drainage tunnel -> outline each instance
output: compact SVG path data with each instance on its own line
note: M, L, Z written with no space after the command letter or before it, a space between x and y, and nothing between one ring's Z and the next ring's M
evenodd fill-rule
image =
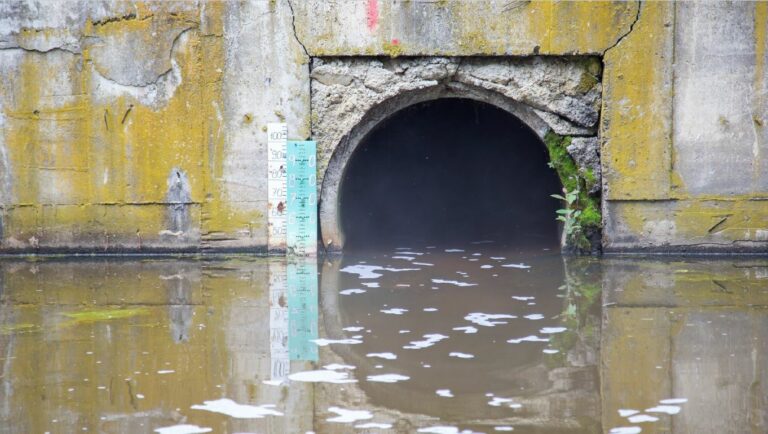
M346 241L345 248L362 249L400 245L443 245L493 240L497 245L558 247L559 243L556 213L559 203L551 194L560 192L561 187L555 171L548 166L548 154L540 138L517 117L493 105L469 99L449 98L419 103L398 111L381 122L362 140L349 161L342 180L339 195L340 224Z

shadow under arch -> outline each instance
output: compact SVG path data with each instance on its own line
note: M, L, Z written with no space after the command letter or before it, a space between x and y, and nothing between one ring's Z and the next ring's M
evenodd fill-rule
M501 110L512 116L523 125L538 139L541 150L545 150L544 138L551 128L536 112L533 107L516 101L497 92L457 82L448 82L434 86L401 93L390 98L370 109L363 117L339 142L335 147L323 176L320 194L319 219L322 242L327 252L340 252L348 243L342 223L341 193L345 177L356 152L376 129L404 110L424 103L448 99L463 99L485 104ZM556 174L552 170L552 176L556 179ZM514 195L515 191L510 191L509 195Z

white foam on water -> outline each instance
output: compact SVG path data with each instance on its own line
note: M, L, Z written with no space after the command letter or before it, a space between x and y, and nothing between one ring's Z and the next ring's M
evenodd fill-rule
M363 282L361 284L369 288L379 288L380 286L381 285L377 282Z
M514 315L506 314L491 314L485 313L476 312L466 315L464 319L478 325L486 327L492 327L496 325L508 324L508 321L496 321L502 319L511 319L518 318Z
M399 332L397 333L402 334L406 334L412 332L409 330L399 330Z
M504 264L500 266L507 268L524 269L530 269L531 267L532 266L522 263L512 263L508 264Z
M611 434L637 434L642 432L642 429L639 427L614 427L616 428L612 428L609 432Z
M380 358L389 360L393 360L397 359L397 355L393 353L389 352L385 352L381 353L370 353L366 354L366 357L373 358Z
M505 257L492 257L494 256L490 257L490 259L495 260L504 260L507 258Z
M382 270L391 272L412 271L418 271L421 269L415 268L400 268L384 267L376 265L358 264L348 266L340 270L342 272L358 275L360 279L374 279L382 276L382 274L376 271Z
M438 284L449 284L461 287L464 287L477 286L477 284L473 283L462 282L454 280L438 279L431 279L432 282ZM462 273L465 274L467 273Z
M619 409L618 412L621 417L626 417L631 416L635 414L638 414L639 412L638 410L630 409Z
M664 399L659 401L661 404L680 404L685 403L689 400L686 398L672 398L668 399Z
M341 383L352 383L357 382L357 380L349 378L349 374L345 372L341 372L330 370L315 370L311 371L305 371L292 374L287 377L292 381L307 382L323 382L340 384Z
M653 416L642 414L637 415L629 416L628 421L631 423L655 422L659 420L659 418Z
M539 332L543 334L552 334L561 333L567 330L567 328L565 327L545 327L539 330Z
M438 396L449 398L454 397L454 396L450 390L448 389L440 389L435 391Z
M184 424L179 424L181 425L176 425L158 428L154 429L153 431L160 434L194 434L207 433L212 431L212 428L205 427L201 427L196 425Z
M523 342L549 342L549 338L542 338L534 335L530 335L522 338L517 339L513 339L507 340L508 343L517 344Z
M393 256L390 258L395 259L400 259L404 260L411 261L415 260L415 257L411 256L403 256L397 255L399 256Z
M458 434L459 432L458 428L450 426L432 426L434 427L421 428L417 432L421 433L442 434Z
M450 352L449 355L450 357L454 357L464 359L470 359L475 357L474 355L466 353L456 352Z
M392 424L370 422L372 423L368 423L357 425L355 425L355 428L364 429L388 429L392 427Z
M664 413L672 415L679 413L681 409L681 407L673 405L661 405L659 406L653 407L645 410L645 412L658 413Z
M361 420L373 419L373 414L366 410L351 410L338 407L331 407L327 410L330 412L336 413L338 416L327 419L328 422L347 423L352 423Z
M494 397L487 404L491 406L498 407L504 405L510 408L520 408L523 406L520 404L514 403L514 400L512 398Z
M496 431L512 431L515 429L511 426L497 426L493 428Z
M419 262L412 262L413 265L428 266L433 266L435 265L431 263Z
M201 405L192 405L190 409L201 410L223 414L240 419L248 419L263 418L266 416L283 416L283 413L273 409L276 405L268 404L258 406L243 404L239 404L230 399L224 398L218 400L206 401Z
M477 333L478 329L472 326L465 326L461 327L457 327L453 328L453 330L462 331L466 334L472 334Z
M439 310L437 308L429 307L428 308L424 308L423 311L428 312L435 312Z
M311 340L311 342L315 343L317 346L322 347L327 346L331 344L359 344L363 342L362 340L349 338L345 339L327 339L322 338Z
M364 327L360 326L350 326L342 329L342 330L351 332L355 332L360 331L364 329Z
M409 380L410 377L397 374L381 374L379 375L369 375L366 380L372 382L393 383Z
M492 265L481 265L480 269L491 269L495 267Z
M460 249L445 249L444 251L447 253L460 253L465 251L461 249Z
M544 316L541 314L536 313L534 314L525 315L524 318L531 320L539 320L544 319Z
M408 284L396 284L397 287L409 287L412 285Z
M340 364L334 363L335 364L324 365L323 368L325 369L334 371L339 370L352 370L356 369L356 367L351 365Z
M555 349L545 349L544 348L543 353L548 354L555 354L559 352L559 350Z
M374 265L362 265L358 264L356 265L347 266L339 271L352 274L358 274L359 278L364 279L372 279L377 278L382 276L382 274L374 272L381 269L381 267Z
M354 288L352 289L347 289L339 291L339 294L343 295L347 295L360 294L367 292L366 290Z
M422 252L404 251L399 251L398 254L404 255L408 255L413 256L413 255L420 256L425 254Z
M422 336L427 339L420 341L412 341L407 345L402 348L406 349L420 349L430 347L442 340L447 339L450 337L440 334L426 334Z
M520 301L526 301L535 299L535 297L531 296L512 296L513 299Z
M393 308L389 309L384 309L379 311L386 314L397 315L401 315L406 312L408 312L408 309L402 308Z

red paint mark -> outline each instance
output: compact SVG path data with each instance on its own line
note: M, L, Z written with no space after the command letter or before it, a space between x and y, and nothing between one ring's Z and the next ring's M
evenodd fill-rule
M378 4L378 0L367 0L367 23L369 30L373 31L377 27L379 16Z
M392 45L399 45L399 39L395 38L396 39L392 39L391 42Z

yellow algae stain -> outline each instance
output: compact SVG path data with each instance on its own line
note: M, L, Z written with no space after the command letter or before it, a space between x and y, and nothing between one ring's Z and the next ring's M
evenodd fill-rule
M21 323L17 324L0 325L0 335L6 335L25 332L29 332L38 331L40 327L34 324L28 323Z
M672 77L671 45L673 37L671 26L664 26L673 20L674 4L650 2L643 3L639 18L632 30L621 42L606 53L604 58L605 70L603 79L604 99L603 97L600 131L604 145L602 151L605 178L610 188L607 194L609 200L630 199L665 199L670 197L672 92L670 84Z
M149 310L145 308L131 308L127 309L119 308L114 309L92 310L86 311L62 313L63 315L73 320L71 323L84 323L129 318L149 314Z
M247 217L237 218L222 190L221 182L225 149L220 110L223 105L221 91L224 51L221 25L226 4L212 3L206 7L206 34L199 31L192 15L185 17L150 14L142 8L140 15L104 23L86 22L84 35L117 38L129 37L148 47L155 43L147 29L154 20L156 31L171 31L182 26L186 32L165 55L181 79L163 106L148 106L127 91L118 96L106 96L98 87L94 47L85 46L79 59L72 54L72 66L67 75L73 96L69 98L51 98L40 84L61 81L61 68L54 68L51 60L70 55L66 53L26 53L21 57L18 84L4 89L17 104L6 109L7 125L5 141L14 178L15 205L9 209L4 231L10 235L24 234L24 241L32 235L37 236L51 225L57 233L81 234L93 238L106 232L119 241L155 238L164 225L165 198L169 174L174 168L184 171L189 180L192 202L205 209L208 230L231 232L244 228L238 221L247 220L251 228L262 214L248 212ZM45 221L21 217L24 205L33 207L32 214L45 216ZM150 64L153 55L150 50L136 59L139 64ZM201 225L200 215L191 218L192 225ZM49 139L50 131L58 132L55 140Z

